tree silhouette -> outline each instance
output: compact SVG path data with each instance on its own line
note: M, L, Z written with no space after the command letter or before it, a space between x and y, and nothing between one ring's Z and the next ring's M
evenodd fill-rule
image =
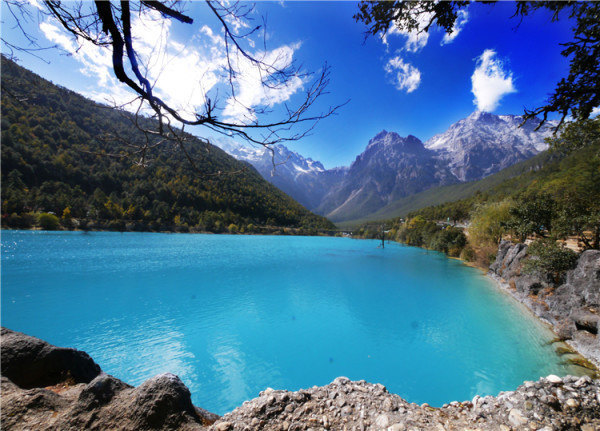
M221 27L226 59L227 90L225 96L210 97L206 95L200 109L190 114L183 111L157 95L155 89L156 82L151 82L149 76L152 65L140 63L141 59L132 32L132 15L142 21L148 12L159 13L162 20L172 20L191 25L194 19L185 13L186 2L166 1L122 1L68 2L53 0L42 2L41 15L55 18L72 36L75 42L86 42L112 50L112 69L117 79L135 93L139 106L136 112L136 117L147 111L157 120L157 130L150 130L137 121L133 122L133 126L142 129L147 134L147 143L136 151L142 165L147 151L166 140L176 142L185 153L183 127L188 126L202 126L213 131L267 147L277 143L298 140L307 135L320 120L335 113L340 106L331 106L321 112L314 113L313 104L325 94L329 79L329 68L326 63L318 72L307 72L291 60L266 57L266 40L262 51L250 52L243 43L252 35L257 35L261 30L266 37L265 25L250 25L252 6L245 3L234 3L206 0L205 4ZM304 91L300 101L294 106L286 104L280 113L273 113L273 108L244 106L253 115L225 118L220 101L224 99L243 105L236 92L235 79L247 72L248 67L260 76L260 85L275 91L285 89L294 80L302 79ZM49 48L40 46L21 26L20 21L31 18L24 0L7 0L6 6L29 41L29 47L20 47L4 39L1 40L10 51L25 51L38 55L37 51ZM245 25L234 25L241 22Z

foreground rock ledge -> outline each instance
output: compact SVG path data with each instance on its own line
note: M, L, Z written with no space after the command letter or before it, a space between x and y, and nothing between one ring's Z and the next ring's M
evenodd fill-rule
M471 401L450 403L442 408L435 408L408 403L397 395L388 393L384 386L340 377L328 385L294 392L267 390L221 418L192 405L189 391L179 378L171 374L159 375L134 388L113 377L103 373L88 355L73 349L58 348L33 337L2 328L2 370L1 429L6 430L71 430L92 429L155 430L306 430L310 429L353 430L577 430L587 431L600 430L600 382L589 377L564 377L549 376L536 382L526 382L515 391L501 393L496 397L476 397Z

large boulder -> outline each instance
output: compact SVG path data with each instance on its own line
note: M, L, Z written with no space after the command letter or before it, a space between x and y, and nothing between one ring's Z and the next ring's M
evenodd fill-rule
M54 346L42 340L3 327L0 332L1 352L1 370L2 376L9 378L13 383L24 389L51 386L68 380L72 383L88 383L101 373L101 369L87 353L70 348L63 348Z
M527 250L528 246L520 243L514 244L506 240L504 240L500 243L496 257L495 262L490 265L490 270L501 277L507 280L513 277L521 275L521 262L527 255Z
M583 252L579 258L575 269L567 273L566 284L573 285L578 294L582 297L585 303L590 307L596 308L600 307L600 250L588 250Z
M108 429L131 430L202 430L217 420L218 416L196 407L192 404L190 391L178 377L172 374L162 374L152 378L136 388L114 377L101 372L100 368L86 353L72 349L56 347L34 337L2 328L1 336L2 348L2 376L1 419L2 429L13 430L104 430Z

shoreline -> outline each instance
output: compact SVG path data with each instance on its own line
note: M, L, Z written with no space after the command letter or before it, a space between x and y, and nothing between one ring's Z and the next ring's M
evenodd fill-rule
M183 231L174 229L172 230L125 230L97 228L85 229L68 229L46 230L39 227L19 228L1 226L0 231L21 231L44 232L79 232L83 233L102 232L125 233L149 233L172 234L195 234L218 235L239 235L254 236L258 235L271 236L312 236L335 237L339 235L330 235L327 231L303 232L303 228L279 227L270 226L264 228L264 232L231 232L227 231L221 232L191 230ZM288 232L285 232L287 228ZM282 229L284 232L280 232Z
M267 389L221 417L192 404L190 391L177 376L167 373L156 375L135 388L103 372L90 356L78 350L53 346L42 340L2 327L2 400L1 419L4 429L74 430L85 429L151 429L201 431L245 431L258 429L272 431L291 431L312 429L341 430L360 429L398 431L407 429L424 430L446 430L575 429L591 431L600 427L600 381L587 377L549 375L534 381L526 381L513 391L504 391L494 396L476 396L471 400L450 402L441 407L411 403L386 389L383 385L351 380L340 376L327 385L292 391Z
M501 277L491 271L489 271L486 275L494 284L502 292L518 304L532 316L549 329L555 336L553 343L563 343L567 345L573 350L575 354L583 358L596 368L590 371L595 374L595 378L600 377L600 356L596 356L592 354L586 354L587 352L583 352L580 350L585 350L585 346L581 346L577 341L570 339L564 339L559 334L559 329L554 323L535 313L535 310L532 309L527 302L522 300L506 281ZM586 368L587 367L578 366L582 368ZM577 366L577 364L571 364Z
M589 371L586 375L590 374L594 378L600 377L600 359L592 355L587 355L581 352L578 345L571 340L563 339L559 336L557 327L550 321L536 314L534 310L529 307L527 303L522 301L511 288L509 284L499 276L490 271L484 275L496 286L496 288L509 298L525 312L531 317L535 319L549 331L554 337L549 343L556 344L562 343L568 346L573 352L573 356L578 356L590 362L595 368L594 370L570 362L570 366L578 367ZM563 356L557 353L558 356Z
M560 328L555 324L549 320L537 314L527 301L518 296L516 291L512 289L510 284L500 276L496 274L488 267L486 268L479 265L475 262L469 262L459 257L451 256L445 254L446 258L458 261L465 266L479 270L494 285L497 290L501 292L513 301L525 312L535 319L554 335L553 343L563 343L573 351L573 356L584 360L580 362L593 368L574 363L570 363L571 366L580 368L587 371L595 378L600 378L600 351L594 352L585 345L572 339L566 339L560 336ZM425 247L412 246L414 247L429 250ZM393 241L407 246L407 245L397 241ZM563 356L556 351L557 356ZM562 353L564 355L571 353Z

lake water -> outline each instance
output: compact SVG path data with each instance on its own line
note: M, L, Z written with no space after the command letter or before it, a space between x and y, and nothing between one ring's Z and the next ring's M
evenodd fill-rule
M161 372L177 373L191 390L194 404L222 415L268 387L292 390L326 384L338 376L381 383L409 401L434 405L514 389L525 380L552 374L564 375L569 371L546 343L550 332L500 292L483 274L441 254L391 243L381 250L377 241L319 237L244 236L138 233L2 231L2 325L41 338L59 346L68 346L87 351L105 371L135 386Z

